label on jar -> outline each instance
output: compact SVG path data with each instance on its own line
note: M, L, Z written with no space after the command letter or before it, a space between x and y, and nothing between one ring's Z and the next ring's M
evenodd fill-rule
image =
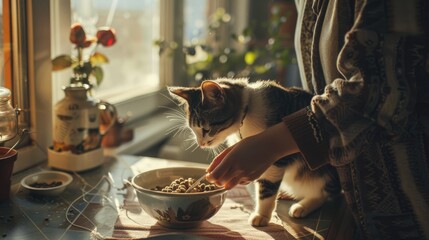
M99 130L99 117L98 108L89 108L79 109L79 107L74 107L69 105L68 108L58 109L57 110L55 118L54 135L53 133L54 147L54 151L71 151L74 153L83 153L100 147L101 141L101 136Z

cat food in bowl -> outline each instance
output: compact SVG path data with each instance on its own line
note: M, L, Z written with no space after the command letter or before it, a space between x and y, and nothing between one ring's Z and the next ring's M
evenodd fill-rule
M205 168L187 167L174 167L172 168L164 168L147 171L136 175L132 180L132 185L136 191L138 200L143 210L149 215L157 220L159 224L165 227L179 229L196 227L204 221L209 219L215 215L224 203L227 190L215 186L209 183L204 181L189 193L185 193L187 187L191 186L193 181L205 174Z
M58 171L43 171L41 172L35 173L27 176L21 180L21 185L32 193L40 195L50 196L54 196L58 195L63 192L66 188L72 181L73 179L71 175L64 172Z

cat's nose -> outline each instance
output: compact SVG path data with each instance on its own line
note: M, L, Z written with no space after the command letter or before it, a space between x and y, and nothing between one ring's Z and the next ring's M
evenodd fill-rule
M202 140L203 141L199 141L198 143L201 148L203 148L208 147L212 144L213 140L206 141Z
M198 140L198 145L203 148L206 146L206 142L203 140L199 141Z

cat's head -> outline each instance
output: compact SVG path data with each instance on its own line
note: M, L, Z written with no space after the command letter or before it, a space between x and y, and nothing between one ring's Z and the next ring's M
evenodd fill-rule
M168 87L169 93L183 105L187 118L188 125L195 135L198 145L202 148L213 148L224 142L228 136L236 132L240 126L239 116L241 116L240 110L242 109L242 99L240 90L244 86L238 81L234 82L218 80L206 80L198 87Z

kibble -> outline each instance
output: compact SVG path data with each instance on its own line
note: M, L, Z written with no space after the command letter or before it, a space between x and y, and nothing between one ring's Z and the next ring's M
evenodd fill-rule
M60 181L54 181L50 183L42 182L36 182L31 184L30 186L36 188L49 188L58 186L62 185L62 182Z
M173 193L185 193L190 186L195 183L196 179L192 178L185 178L181 177L179 178L174 180L168 185L163 187L159 186L155 186L157 187L151 189L151 190L164 192ZM205 192L212 191L218 189L215 184L200 183L190 191L190 193L201 192Z

